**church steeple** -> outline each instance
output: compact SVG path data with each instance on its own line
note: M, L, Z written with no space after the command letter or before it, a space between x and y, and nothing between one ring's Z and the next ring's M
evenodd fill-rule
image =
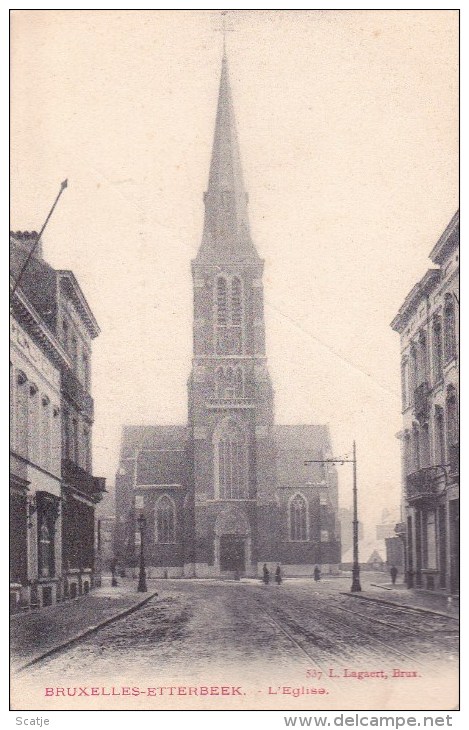
M258 260L258 255L251 240L247 206L247 196L244 186L234 111L230 87L227 58L224 51L222 64L214 138L207 191L204 196L205 204L205 219L202 243L197 256L197 262L218 262L227 261Z

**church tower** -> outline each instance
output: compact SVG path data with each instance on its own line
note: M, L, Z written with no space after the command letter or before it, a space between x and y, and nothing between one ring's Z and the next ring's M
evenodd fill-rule
M248 215L248 197L244 186L226 56L223 56L214 138L207 191L204 196L205 216L201 246L192 266L194 300L193 363L189 383L189 426L192 430L195 513L195 576L235 575L256 575L266 548L259 540L259 526L269 522L265 514L275 502L275 455L273 433L273 391L266 363L263 300L263 260L259 257L251 238Z

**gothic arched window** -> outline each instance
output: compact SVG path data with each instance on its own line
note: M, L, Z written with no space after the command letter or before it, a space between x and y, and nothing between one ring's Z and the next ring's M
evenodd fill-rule
M301 495L297 493L289 503L289 536L291 541L303 542L308 540L307 507L306 499Z
M218 325L227 325L227 287L225 279L222 276L217 279L216 291L217 303L217 321Z
M231 287L231 321L233 325L241 325L242 319L242 309L241 282L239 278L235 277L232 282Z
M234 398L234 374L232 368L228 367L226 371L225 384L225 398Z
M222 367L219 367L216 372L215 385L215 392L217 398L223 398L225 391L225 384L224 371Z
M168 495L164 495L158 499L156 506L156 543L175 543L176 512L173 500Z
M222 424L214 438L215 494L220 499L245 499L249 497L248 478L248 445L246 435L236 422L230 419Z
M455 330L455 321L454 300L451 294L445 294L444 317L444 343L445 361L447 362L453 358L456 353Z
M235 398L244 398L244 384L243 373L242 368L238 367L235 372L235 382L234 386L235 390Z

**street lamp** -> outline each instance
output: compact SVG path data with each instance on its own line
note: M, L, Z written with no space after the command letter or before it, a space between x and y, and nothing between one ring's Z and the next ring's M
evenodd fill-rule
M139 592L147 592L146 577L145 567L144 548L144 530L146 521L143 515L140 515L137 520L138 525L140 532L140 551L139 574L139 578L137 590Z
M317 463L324 464L333 463L337 464L352 463L353 467L353 519L352 523L353 529L353 559L351 592L361 592L359 559L358 548L358 527L357 482L357 469L356 444L354 440L353 444L352 459L342 458L335 458L316 460L309 460L304 462L305 465L313 463Z

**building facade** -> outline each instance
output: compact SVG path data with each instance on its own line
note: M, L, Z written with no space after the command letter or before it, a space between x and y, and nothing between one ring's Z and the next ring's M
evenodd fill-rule
M12 465L20 461L27 472L21 500L16 484L17 503L11 514L17 528L24 523L24 512L26 499L26 536L36 529L42 540L37 558L41 580L48 577L52 580L45 598L35 594L33 584L29 591L17 591L23 601L38 605L79 595L92 587L94 563L94 511L105 490L105 480L92 475L91 450L93 403L90 392L91 341L99 332L97 324L72 272L55 270L44 260L40 244L31 258L12 299L13 327L11 351L14 358L12 380ZM31 248L36 245L37 233L18 232L10 234L10 262L12 281L15 282ZM21 325L29 339L22 351L34 352L33 345L42 350L43 376L40 384L34 373L21 368L17 331ZM46 576L40 562L41 549L45 555L49 548L50 576ZM33 543L28 536L28 560L35 562ZM39 472L48 483L42 488L35 488ZM50 390L45 387L46 360ZM44 429L52 444L45 448ZM20 302L29 308L30 314L24 315ZM49 411L53 414L50 426L46 416ZM49 516L41 521L43 511ZM43 497L43 492L54 497ZM34 480L30 479L34 467Z
M403 430L398 436L401 441L403 482L402 521L396 528L405 543L405 565L408 586L459 593L459 418L458 414L459 368L459 211L429 254L434 265L412 289L390 326L400 335Z
M141 512L147 517L147 561L156 574L185 575L204 577L235 574L257 576L265 563L274 567L280 562L288 574L310 574L316 563L332 571L340 561L340 533L337 520L337 476L333 465L304 465L305 460L328 458L331 451L328 427L319 425L281 426L274 425L274 395L266 357L263 285L263 263L252 241L248 213L248 197L244 186L226 58L223 59L208 187L204 196L205 216L201 246L192 264L193 294L193 362L188 384L188 424L179 426L124 427L120 465L116 479L116 509L119 552L128 562L134 560L140 534L134 521Z

